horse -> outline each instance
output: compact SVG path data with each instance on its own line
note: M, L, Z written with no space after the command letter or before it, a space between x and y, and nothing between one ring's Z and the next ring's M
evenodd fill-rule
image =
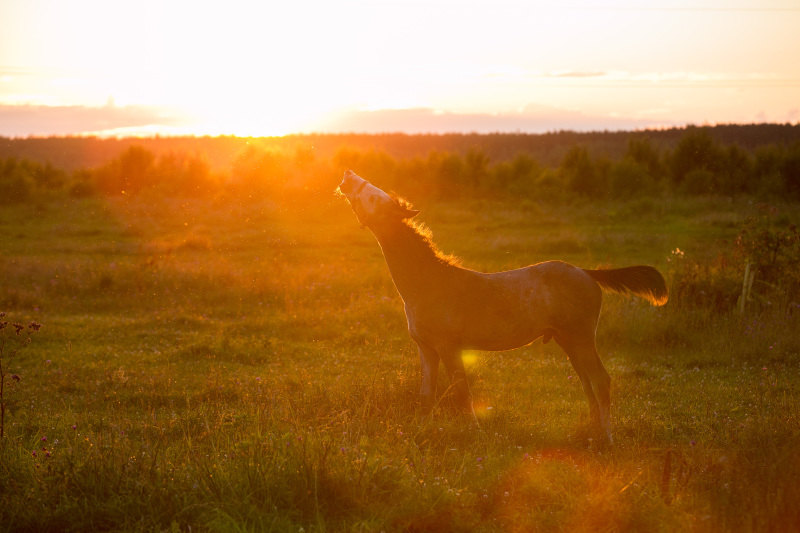
M429 230L412 220L419 213L407 201L388 194L348 169L336 191L348 201L360 224L372 232L379 244L396 288L403 302L409 333L418 348L422 372L420 394L423 407L429 413L435 402L439 361L445 366L457 406L472 413L472 401L462 359L463 350L500 351L526 346L541 337L545 343L553 338L566 354L579 378L589 404L591 427L611 444L612 440L610 413L610 377L599 358L594 341L601 307L602 290L639 295L657 307L668 301L668 293L663 276L654 267L641 265L614 269L588 270L560 261L547 261L508 271L485 273L462 267L453 257L443 254L433 242Z

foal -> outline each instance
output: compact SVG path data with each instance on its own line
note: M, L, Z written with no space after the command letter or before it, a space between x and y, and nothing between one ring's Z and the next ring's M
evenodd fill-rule
M610 378L598 356L595 345L595 333L601 306L601 288L617 292L632 292L657 305L665 305L668 295L663 276L651 265L605 270L585 270L561 261L549 261L513 270L494 273L483 273L460 267L438 250L426 233L410 221L418 212L402 201L397 200L351 171L346 171L338 188L346 197L361 224L369 228L378 240L395 285L403 301L410 335L418 346L422 369L421 395L424 408L430 409L435 401L438 367L441 359L450 378L457 402L466 410L471 410L471 399L461 356L463 350L508 350L526 345L541 337L547 342L553 337L566 353L580 379L589 403L592 424L611 442L610 403Z

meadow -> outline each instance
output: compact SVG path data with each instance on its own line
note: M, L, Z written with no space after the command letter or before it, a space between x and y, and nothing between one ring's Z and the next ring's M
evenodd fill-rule
M606 293L597 346L611 376L615 445L605 448L581 436L588 414L584 394L568 361L555 343L539 342L513 352L464 354L478 421L454 412L445 396L428 416L418 406L419 363L397 295L376 242L358 223L344 200L332 195L340 174L330 174L310 198L168 197L158 194L43 198L0 207L0 304L3 345L5 435L0 442L0 531L783 531L800 529L800 346L797 293L757 291L743 314L736 309L744 270L736 239L766 208L749 197L673 196L552 202L473 196L415 201L440 248L478 270L502 270L549 259L563 259L585 267L653 264L665 274L673 296L665 307L655 308L640 300ZM774 201L768 211L783 227L798 222L797 204Z

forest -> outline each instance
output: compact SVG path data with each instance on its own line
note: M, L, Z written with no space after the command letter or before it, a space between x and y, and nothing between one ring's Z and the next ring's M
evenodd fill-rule
M779 197L797 198L800 193L800 125L733 125L633 132L555 132L546 134L354 135L295 135L271 138L200 137L124 139L74 138L0 139L0 203L21 202L43 194L67 193L74 196L136 194L149 189L165 194L191 196L225 193L278 196L305 191L320 192L319 185L349 167L379 184L413 197L442 197L479 195L527 197L544 201L562 201L577 197L602 198L626 198L664 194Z

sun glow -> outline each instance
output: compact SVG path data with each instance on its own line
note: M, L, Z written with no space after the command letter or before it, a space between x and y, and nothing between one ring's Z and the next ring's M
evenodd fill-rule
M476 351L472 350L464 350L462 353L462 361L466 369L475 366L479 361L480 353Z
M800 10L775 2L754 5L744 0L696 9L668 0L659 6L640 0L618 7L584 3L563 5L539 1L499 0L491 4L445 0L415 3L368 2L364 0L275 2L235 0L221 4L199 4L186 0L129 2L29 0L9 0L0 4L0 105L81 106L100 108L112 97L117 106L148 106L166 110L176 118L170 123L154 115L139 130L264 135L303 131L353 131L364 125L348 120L355 113L408 109L440 110L439 118L456 113L496 117L503 114L570 127L626 119L652 125L668 122L798 121L796 91L800 84L799 64L785 51L800 48L800 35L795 30ZM518 129L520 122L494 122L499 129ZM457 127L469 129L472 123L456 122ZM377 125L391 131L393 124Z

